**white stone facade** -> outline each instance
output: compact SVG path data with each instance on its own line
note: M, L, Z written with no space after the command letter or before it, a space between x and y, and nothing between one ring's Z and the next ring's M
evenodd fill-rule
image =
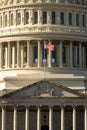
M63 130L87 130L87 1L85 0L2 0L0 3L0 91L0 130ZM46 50L44 48L44 43L50 43L54 46L54 51Z

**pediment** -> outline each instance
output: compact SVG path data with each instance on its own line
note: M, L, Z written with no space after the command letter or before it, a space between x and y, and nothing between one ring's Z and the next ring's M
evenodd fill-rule
M55 82L46 81L42 80L44 81L40 81L27 86L15 91L5 95L2 97L11 98L25 98L40 97L45 97L43 98L48 97L80 97L80 93L79 93L64 86L57 84L53 83Z

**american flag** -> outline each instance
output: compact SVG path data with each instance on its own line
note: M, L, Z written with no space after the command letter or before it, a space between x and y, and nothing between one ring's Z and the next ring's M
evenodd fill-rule
M54 51L54 45L51 43L50 42L46 44L46 42L44 42L44 49L48 49L49 50Z

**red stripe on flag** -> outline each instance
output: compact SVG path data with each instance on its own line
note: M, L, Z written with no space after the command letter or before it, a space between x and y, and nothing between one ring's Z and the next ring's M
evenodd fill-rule
M50 43L44 45L44 49L48 49L49 50L54 51L54 45L53 45Z

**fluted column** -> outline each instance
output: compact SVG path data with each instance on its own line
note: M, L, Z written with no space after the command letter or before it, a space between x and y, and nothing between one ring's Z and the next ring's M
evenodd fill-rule
M13 130L17 130L17 109L18 108L14 107L14 115L13 119L14 117L13 124Z
M65 128L64 115L64 106L61 106L61 130L64 130Z
M37 109L37 130L41 130L41 112L40 105Z
M59 67L62 67L62 40L59 45L60 54L59 61Z
M39 40L38 43L38 67L41 67L41 44Z
M70 42L70 66L72 69L72 62L73 58L72 60L73 55L72 57L73 50L72 52L72 42Z
M0 69L2 69L3 61L3 50L2 43L0 43Z
M11 66L11 45L9 41L8 43L8 68L12 67Z
M2 107L2 130L6 130L6 111L4 107Z
M76 108L77 107L73 106L73 130L76 130Z
M84 117L84 130L87 130L87 106L85 106Z
M53 130L53 115L52 106L50 106L49 109L49 130Z
M17 42L17 66L19 69L20 65L20 44L18 40Z
M16 56L15 51L15 45L13 45L12 48L12 68L15 68L15 54Z
M82 68L82 50L81 43L79 43L79 68Z
M25 118L25 130L29 130L29 107L26 107Z

